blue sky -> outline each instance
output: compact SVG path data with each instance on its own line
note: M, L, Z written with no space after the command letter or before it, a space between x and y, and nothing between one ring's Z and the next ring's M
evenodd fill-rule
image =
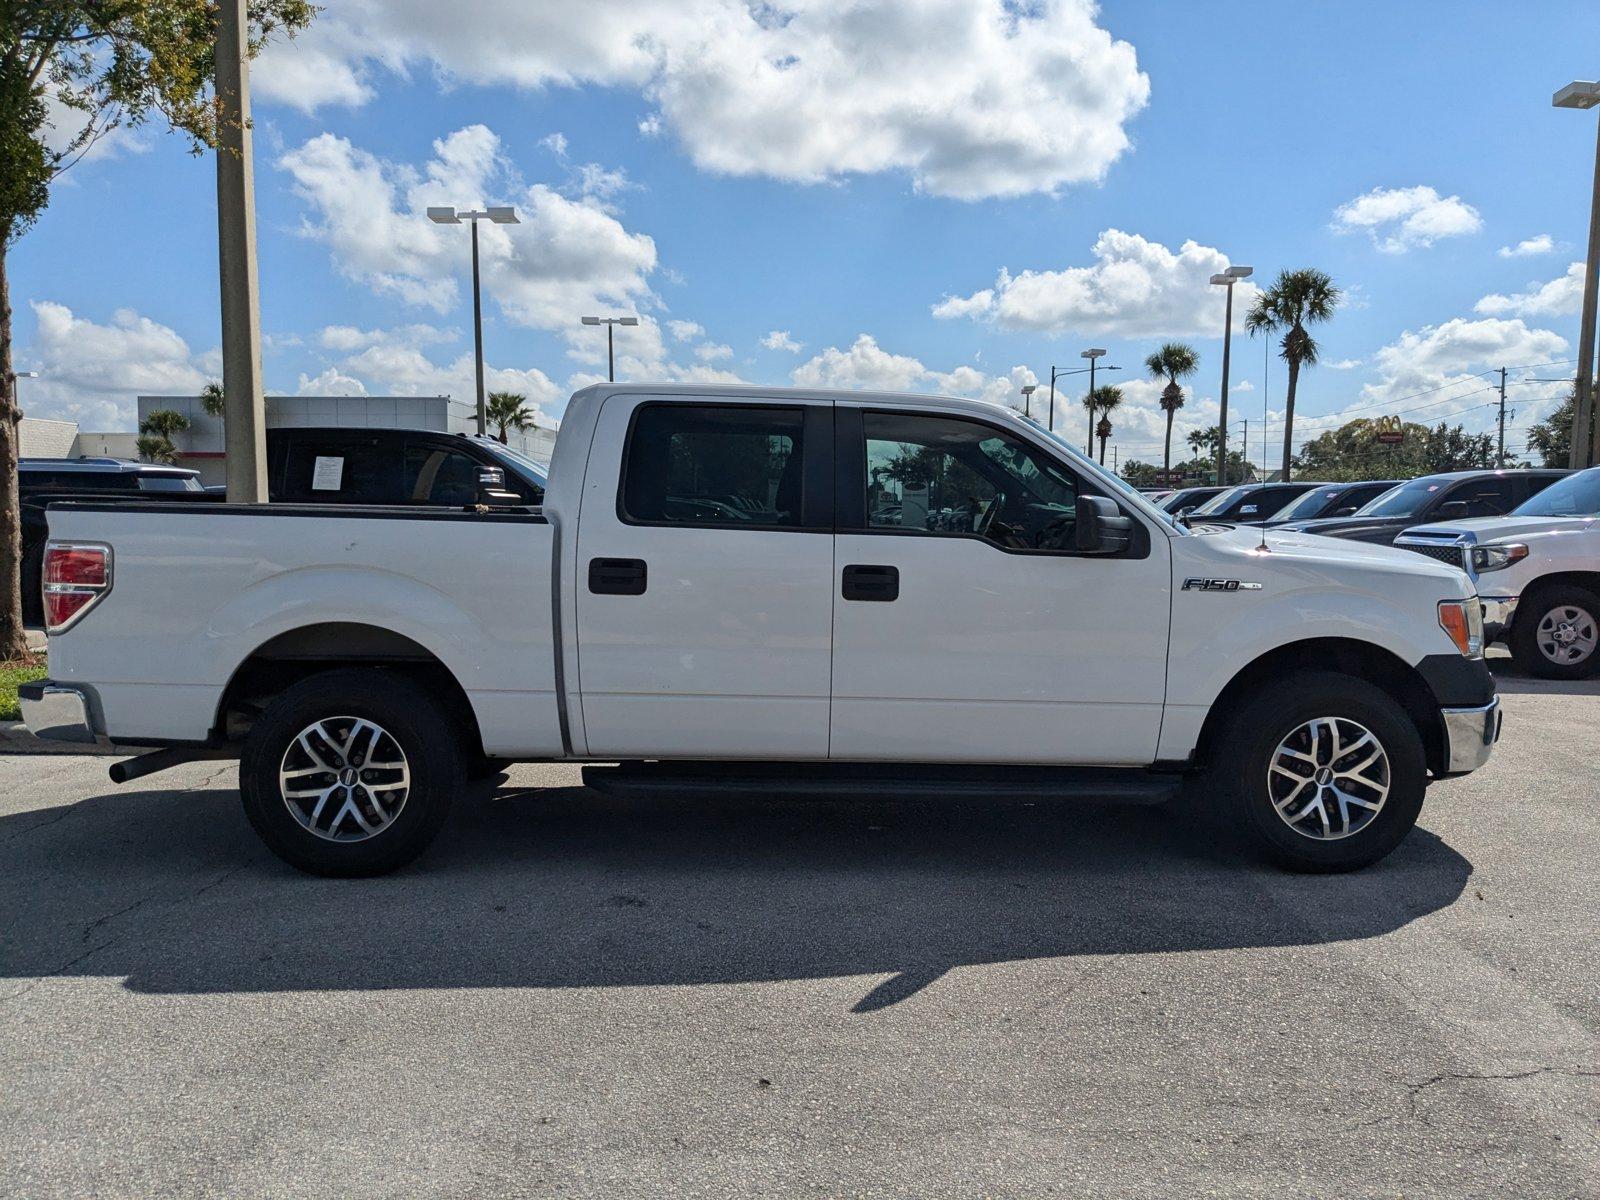
M533 5L491 0L447 12L409 0L339 0L295 46L271 49L256 71L256 174L268 391L471 394L466 232L422 221L425 203L515 203L526 219L503 241L486 241L486 350L493 385L521 390L557 417L568 393L604 370L602 340L576 323L586 311L641 312L647 325L620 342L622 377L912 387L1016 399L1019 386L1103 344L1129 392L1115 442L1123 457L1159 458L1160 415L1138 362L1169 334L1194 343L1202 358L1178 432L1216 419L1222 302L1204 278L1230 261L1255 266L1258 281L1286 267L1323 267L1349 299L1319 335L1325 360L1303 382L1297 431L1311 437L1349 411L1490 426L1486 371L1511 365L1513 378L1560 375L1575 354L1577 291L1596 130L1594 116L1550 108L1554 88L1591 74L1600 18L1591 4L1038 4L937 0L746 5L740 0ZM128 428L137 392L190 392L218 371L213 162L154 126L112 137L58 182L49 208L11 256L21 367L42 372L21 385L29 413L78 417L86 428ZM1264 400L1274 442L1281 437L1282 366L1264 381L1261 342L1235 338L1233 418L1250 416L1256 457ZM1511 448L1561 385L1515 384Z

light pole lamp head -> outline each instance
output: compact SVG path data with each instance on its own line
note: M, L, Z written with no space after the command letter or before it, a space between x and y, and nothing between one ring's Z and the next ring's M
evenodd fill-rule
M1585 110L1600 105L1600 83L1583 81L1574 81L1560 89L1553 95L1552 102L1553 107Z
M514 207L506 206L497 207L491 206L486 209L489 221L498 224L516 224L520 223L515 211Z
M1253 268L1249 266L1243 266L1236 265L1228 267L1225 273L1232 278L1236 280L1241 280L1250 277L1253 273Z
M1086 359L1095 360L1106 355L1108 351L1102 348L1092 348L1080 352L1080 357Z
M425 212L430 221L440 224L458 224L462 223L453 206L429 206Z
M617 319L616 323L623 326L638 326L640 320L635 316L628 316Z

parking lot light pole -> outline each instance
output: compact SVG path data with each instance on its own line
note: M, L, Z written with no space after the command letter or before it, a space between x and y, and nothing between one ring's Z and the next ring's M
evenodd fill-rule
M1062 369L1051 365L1050 390L1048 403L1049 411L1047 415L1047 428L1053 431L1053 418L1055 403L1055 384L1057 379L1068 376L1087 372L1091 374L1091 385L1094 368L1092 359L1091 366L1086 368ZM1119 366L1106 366L1103 370L1120 370ZM1095 351L1096 356L1106 354L1104 350ZM1089 357L1089 352L1084 352L1083 357ZM1090 452L1092 458L1092 446Z
M639 322L637 316L608 317L586 316L581 318L581 324L592 326L604 325L607 330L608 360L608 381L615 382L613 330L615 326L637 326Z
M478 211L460 211L448 206L427 208L428 219L439 224L459 224L465 221L471 224L471 255L473 286L473 303L477 432L479 436L487 436L487 416L482 339L480 272L479 262L478 220L486 219L496 224L520 224L513 206L488 207Z
M1092 348L1080 352L1080 357L1089 360L1089 380L1088 397L1093 398L1095 389L1095 368L1098 358L1102 357L1108 352L1102 348ZM1094 411L1092 403L1089 407L1089 437L1086 447L1086 452L1092 460L1094 456L1093 445L1095 432Z
M1600 128L1597 128L1597 146L1593 181L1585 279L1580 324L1580 335L1569 465L1575 469L1591 465L1600 457L1600 438L1590 429L1593 422L1594 379L1593 374L1597 308L1597 292L1600 288ZM1600 105L1600 82L1574 81L1555 93L1552 100L1553 107L1586 110Z
M1234 285L1252 274L1254 270L1248 266L1231 266L1224 272L1210 276L1210 284L1226 287L1226 305L1218 431L1217 472L1216 485L1226 486L1227 440L1231 333Z

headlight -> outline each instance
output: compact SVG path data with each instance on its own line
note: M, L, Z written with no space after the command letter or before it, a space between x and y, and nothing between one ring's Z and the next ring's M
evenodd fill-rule
M1438 620L1440 625L1451 638L1460 653L1470 658L1482 657L1483 641L1483 622L1481 605L1477 598L1463 601L1441 601L1438 605Z
M1475 571L1481 573L1503 569L1526 557L1528 553L1528 547L1523 544L1500 544L1474 547L1472 551L1472 564Z

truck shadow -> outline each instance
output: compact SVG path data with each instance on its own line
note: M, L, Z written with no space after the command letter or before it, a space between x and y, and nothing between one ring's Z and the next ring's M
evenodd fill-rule
M856 1013L903 1001L949 970L971 964L1041 958L1305 945L1381 936L1455 901L1472 871L1468 861L1433 834L1419 829L1380 866L1351 876L1295 877L1242 859L1186 802L1160 809L974 801L615 800L575 787L546 790L505 789L463 797L452 826L418 865L388 878L339 882L301 876L270 858L247 828L232 790L116 794L0 820L0 995L15 994L43 975L120 977L131 990L159 993L458 987L596 987L753 982L866 975Z

